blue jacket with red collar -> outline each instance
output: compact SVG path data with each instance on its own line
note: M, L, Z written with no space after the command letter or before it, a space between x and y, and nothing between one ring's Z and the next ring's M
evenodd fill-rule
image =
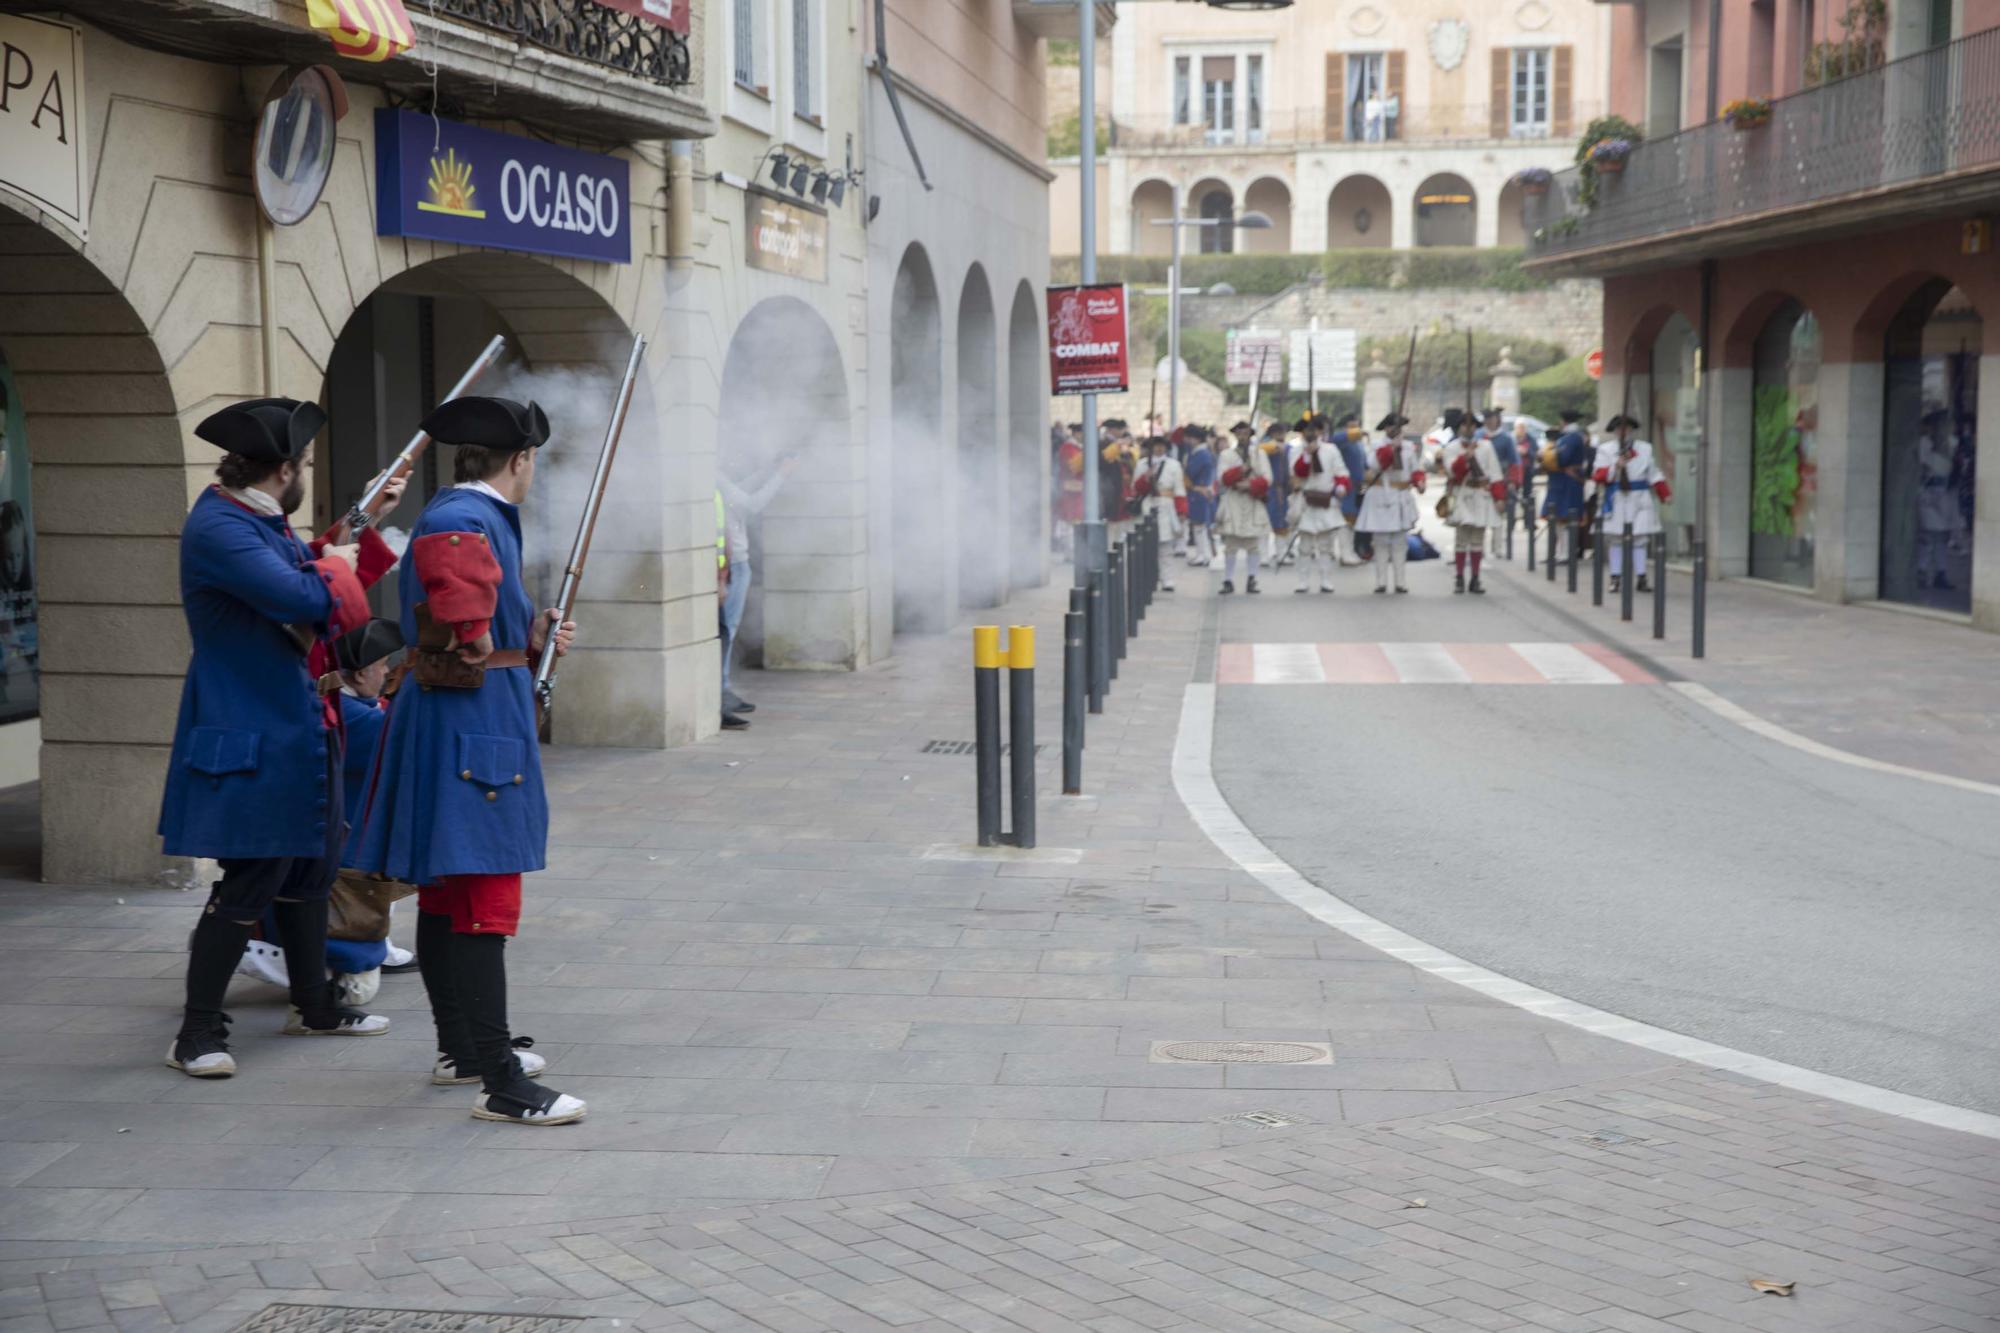
M182 601L194 650L182 694L158 829L167 855L224 858L306 857L320 855L326 843L329 724L308 662L284 626L303 625L321 640L364 623L369 615L363 583L338 559L317 559L284 517L258 514L211 486L195 503L183 527L180 549Z

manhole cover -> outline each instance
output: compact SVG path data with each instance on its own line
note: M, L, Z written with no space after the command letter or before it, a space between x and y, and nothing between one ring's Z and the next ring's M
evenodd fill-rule
M1154 1062L1224 1064L1331 1064L1333 1060L1330 1045L1323 1043L1288 1042L1166 1041L1152 1043L1151 1058Z
M289 1304L272 1304L238 1327L235 1333L568 1333L570 1325L586 1322L579 1317L448 1312Z

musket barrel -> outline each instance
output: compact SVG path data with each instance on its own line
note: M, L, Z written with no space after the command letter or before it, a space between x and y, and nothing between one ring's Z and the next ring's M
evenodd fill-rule
M608 425L571 555L566 565L557 604L561 620L567 620L574 607L612 465L632 399L647 342L643 335L635 335L632 351ZM545 709L553 693L556 659L555 636L551 629L545 641L535 674L535 689L538 700Z
M407 474L423 451L431 442L431 436L418 429L391 464L369 486L343 519L341 525L343 538L350 537L374 521L376 509L389 481L396 476ZM506 350L505 335L495 335L454 385L443 402L463 397Z

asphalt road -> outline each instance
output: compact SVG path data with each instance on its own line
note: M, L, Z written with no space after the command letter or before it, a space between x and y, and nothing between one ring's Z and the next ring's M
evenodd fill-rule
M2000 800L1824 761L1742 731L1661 686L1304 685L1223 685L1218 691L1214 775L1249 828L1309 879L1424 941L1555 993L1668 1029L1805 1067L1997 1114L2000 1107ZM1342 571L1336 597L1291 596L1291 570L1265 577L1265 595L1219 603L1221 643L1583 641L1583 632L1499 579L1486 599L1450 596L1448 560L1411 567L1412 596L1372 598L1364 570Z

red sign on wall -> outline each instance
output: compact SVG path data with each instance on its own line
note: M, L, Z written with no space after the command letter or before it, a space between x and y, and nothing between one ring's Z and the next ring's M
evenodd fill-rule
M1121 392L1129 387L1126 288L1121 284L1108 285L1052 287L1047 292L1052 390L1055 395Z

